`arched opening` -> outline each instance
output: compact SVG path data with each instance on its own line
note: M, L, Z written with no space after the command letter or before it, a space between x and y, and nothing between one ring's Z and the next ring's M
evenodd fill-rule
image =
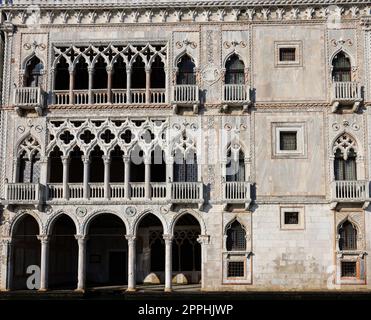
M35 56L34 56L26 63L24 81L24 85L27 87L38 87L42 85L42 75L44 67L40 60L40 59Z
M164 64L161 59L160 56L156 56L151 66L151 88L165 88L165 77Z
M333 69L332 70L332 75L333 81L340 82L346 82L351 81L351 64L349 56L347 55L342 51L341 51L333 58L332 65Z
M164 281L165 259L165 248L163 236L163 227L161 221L154 214L147 214L140 222L137 229L137 278L139 282L143 282L145 279L149 281L151 280L146 277L153 272L157 278L162 282Z
M151 182L166 182L166 164L164 158L164 152L161 148L160 146L156 146L152 152L151 153L151 171L150 169L151 175Z
M192 85L196 84L195 65L191 58L187 55L184 55L179 61L177 67L178 67L178 71L176 80L176 84L180 85L187 84Z
M226 62L225 84L243 84L245 83L245 79L244 70L245 69L244 64L239 58L236 54L231 55Z
M229 149L227 153L226 175L226 181L238 181L240 182L245 181L245 159L243 151L241 150L238 151L238 157L235 156L237 155L232 155L231 149Z
M342 250L357 250L357 230L356 228L350 221L346 220L339 228L339 237L340 235L339 242L339 249Z
M81 56L76 64L75 69L75 74L74 89L79 90L84 90L88 89L89 85L89 80L88 65L85 61L85 59Z
M104 153L103 152L98 145L91 151L90 156L90 182L104 182L104 164L103 157Z
M39 287L33 287L27 288L27 279L31 276L27 272L27 268L30 266L40 266L41 244L37 237L39 234L39 227L37 221L30 215L26 214L18 220L13 230L12 237L13 242L12 247L12 256L13 276L11 284L11 289L36 289ZM35 285L39 285L37 283L33 282Z
M145 172L144 157L144 153L138 145L136 145L130 153L130 182L144 182L145 180Z
M122 57L120 55L116 60L113 65L112 84L112 88L115 89L122 89L127 88L127 78L126 65Z
M40 155L38 151L36 151L30 154L27 154L26 151L23 151L20 156L19 159L19 163L18 182L23 183L38 183L40 178Z
M357 180L356 163L356 154L354 150L350 149L348 153L346 158L344 158L344 154L338 149L335 154L334 166L335 174L335 180Z
M77 282L78 251L77 239L75 239L76 231L75 225L72 219L64 213L58 217L54 223L51 232L49 250L49 287L53 289L72 289L76 288Z
M107 88L107 82L108 76L107 71L106 69L107 65L103 57L100 56L97 60L94 66L93 86L94 89L102 89Z
M357 180L357 154L355 150L356 146L355 141L352 137L347 134L343 134L336 139L333 150L334 150L334 172L335 180Z
M199 283L201 278L201 245L197 240L201 232L200 224L196 218L189 214L183 214L176 222L174 229L174 235L172 247L172 254L173 274L175 275L181 272L186 278L188 283Z
M123 182L124 180L124 164L123 157L124 153L123 152L118 145L111 151L110 158L111 159L110 166L110 181L114 183Z
M82 158L83 154L83 152L77 146L70 152L69 171L69 182L72 183L82 183L83 181L83 169L84 167Z
M131 76L131 88L136 89L142 89L146 88L146 79L145 64L143 61L142 57L138 55L135 61L132 65Z
M240 223L236 220L235 219L227 228L227 232L226 247L227 251L245 251L246 249L246 232L245 230Z
M173 171L173 178L175 182L198 182L198 172L197 155L195 151L191 150L185 154L179 150L176 150L174 158Z
M62 183L63 179L63 169L62 158L61 158L63 154L58 147L55 147L49 156L49 182L52 183Z
M125 238L126 230L125 225L120 218L112 214L105 213L94 217L90 223L88 232L89 238L87 245L87 261L86 278L88 286L119 285L123 285L127 283L127 242Z
M56 66L55 73L55 80L54 89L57 90L68 90L69 88L69 77L70 79L69 72L69 66L65 58L63 57L62 56Z

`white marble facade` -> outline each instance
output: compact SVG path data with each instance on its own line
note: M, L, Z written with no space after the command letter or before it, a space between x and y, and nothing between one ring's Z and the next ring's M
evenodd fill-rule
M371 7L368 1L339 0L324 6L321 1L273 1L241 0L230 4L226 1L151 0L119 2L106 0L84 1L12 0L0 6L2 42L0 48L3 55L0 148L1 242L0 289L5 290L17 289L25 272L14 261L27 260L27 247L38 248L36 263L41 269L41 290L49 289L55 247L51 242L60 216L68 216L74 228L73 248L75 289L85 290L95 264L104 273L116 272L105 261L105 254L116 251L114 242L95 244L103 254L93 254L89 228L100 215L113 215L123 223L122 241L125 254L125 282L130 291L152 274L171 292L174 275L183 274L189 282L200 282L204 291L371 290L368 278L371 273L370 155L371 61ZM192 270L180 270L180 263L174 261L175 244L181 232L195 231L192 248L199 246ZM177 152L186 158L188 154L197 155L197 163L192 166L192 181L178 180L174 173L174 163ZM18 227L25 215L36 222L37 230L33 244L26 245L19 252ZM152 181L151 151L160 147L164 154L163 181ZM142 182L131 182L130 157L138 148L143 151ZM78 148L81 153L81 182L71 182L71 153ZM194 82L179 82L180 64L186 55L193 65ZM349 73L337 82L334 77L335 60L342 54L350 64ZM162 246L156 258L162 261L159 271L151 261L151 236L157 234ZM231 181L227 176L228 157L239 161L243 176ZM112 169L112 151L122 151L122 182L112 178L119 173ZM93 151L101 151L101 181L92 181ZM230 249L228 239L237 223L244 236L241 247ZM28 85L30 63L36 59L42 64L37 84ZM235 58L241 62L236 84L229 82L229 62ZM95 88L98 62L104 64L107 87ZM154 66L156 58L163 67L163 88L150 87L157 77ZM54 150L60 151L59 181L51 181ZM126 86L115 87L118 59L123 62ZM143 62L143 86L136 86L137 58ZM282 144L286 133L295 134L295 146L286 148ZM66 62L65 86L58 84L61 60ZM355 240L345 240L342 231L351 226L355 231ZM86 64L86 80L77 75L81 58ZM193 217L194 224L176 225L186 215ZM159 222L152 226L153 219L141 224L147 216L154 216ZM338 171L339 162L347 173Z

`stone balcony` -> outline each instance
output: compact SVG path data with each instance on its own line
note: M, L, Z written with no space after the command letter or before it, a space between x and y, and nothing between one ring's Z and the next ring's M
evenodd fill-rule
M370 201L369 181L363 180L338 180L336 181L332 181L331 186L331 205L334 209L339 203L350 203L357 204L357 203L361 204L363 208L367 207Z
M231 204L243 204L247 210L251 202L251 182L243 181L226 181L228 182L223 182L222 186L223 190L223 201L226 205Z
M244 112L248 110L249 105L251 104L250 91L250 87L244 84L224 84L222 90L223 90L222 103L222 111L226 111L232 107L241 107Z
M198 113L198 109L200 102L199 91L199 87L196 85L175 85L173 86L172 95L172 99L171 99L173 107L175 113L177 113L179 107L192 107L194 113Z
M148 91L145 89L92 89L91 91L87 90L57 90L53 91L52 105L88 105L92 104L99 105L105 105L110 104L114 105L129 104L163 104L167 103L166 94L166 88L160 89L149 89Z
M41 184L37 183L5 183L5 198L4 205L11 204L39 205L42 201L42 188Z
M18 114L21 114L22 110L34 110L39 114L37 115L42 115L42 111L44 104L44 93L41 88L37 87L20 87L14 89L14 95L13 102L16 110Z
M48 201L72 200L83 200L98 201L110 199L110 201L131 201L146 202L148 201L162 203L170 203L172 204L181 203L185 204L194 203L201 205L203 204L203 184L200 182L174 182L170 183L160 182L151 182L149 192L147 196L146 184L143 182L130 182L128 191L124 183L110 183L107 194L106 193L104 183L89 183L89 190L85 196L83 183L68 183L68 194L65 198L62 184L48 184Z
M357 112L358 109L363 99L362 96L362 88L360 84L356 82L332 82L332 94L331 96L332 112L336 112L340 106L351 106L353 112Z

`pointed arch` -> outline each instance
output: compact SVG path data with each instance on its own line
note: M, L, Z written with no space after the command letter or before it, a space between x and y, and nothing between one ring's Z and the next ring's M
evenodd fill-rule
M15 216L11 222L9 232L10 237L14 238L13 237L16 229L19 223L21 223L23 219L27 216L29 216L35 220L38 226L38 234L41 234L43 227L41 220L36 214L33 214L29 212L23 212L24 211L21 212Z
M225 68L228 61L232 56L236 56L244 65L245 66L247 66L248 65L244 58L243 57L238 51L234 49L224 57L222 64L223 67Z
M349 59L352 67L354 67L356 64L355 58L354 57L349 51L342 47L340 47L340 48L333 52L329 59L329 62L332 67L334 59L339 53L344 53Z
M183 57L186 56L188 56L194 64L196 69L197 67L198 69L198 63L196 59L185 49L182 51L175 57L174 62L174 68L178 68L178 65Z
M51 216L48 220L45 225L46 234L48 235L52 234L53 228L55 224L60 217L65 216L69 218L73 223L75 227L75 234L78 234L80 226L78 221L74 215L70 215L63 211L64 210L59 210L51 215Z
M230 221L226 226L224 231L225 239L226 242L225 245L227 251L244 251L246 250L247 244L246 237L247 233L246 229L244 225L241 221L239 221L238 217L236 217Z
M333 81L347 82L352 81L352 65L353 65L349 54L348 54L343 50L339 50L336 54L332 56L331 64L332 68L332 77Z
M163 230L163 234L168 234L169 232L168 224L162 215L155 212L149 209L147 210L146 210L137 215L133 222L132 221L132 226L130 230L130 234L136 235L138 231L138 228L142 220L146 217L150 215L153 215L160 220Z
M45 68L45 63L43 59L34 51L33 52L24 58L21 64L22 69L23 73L26 71L27 65L33 58L37 58L40 61L44 68ZM44 71L45 73L45 70Z
M179 85L185 84L189 85L193 85L196 84L196 71L195 73L196 66L191 56L187 54L182 55L179 60L177 64L177 69L176 84Z
M245 64L241 58L240 57L240 56L235 53L231 54L230 54L226 60L224 65L225 69L224 82L226 85L231 84L233 85L238 84L245 84Z
M352 221L351 221L348 216L347 218L343 220L344 221L338 224L339 245L339 249L342 250L357 250L357 239L359 227L358 229L357 224Z
M208 234L207 233L206 224L203 218L200 213L194 210L185 210L178 212L172 219L170 223L169 231L170 235L174 233L174 229L177 222L181 217L188 214L194 217L198 222L201 230L201 234L204 235Z

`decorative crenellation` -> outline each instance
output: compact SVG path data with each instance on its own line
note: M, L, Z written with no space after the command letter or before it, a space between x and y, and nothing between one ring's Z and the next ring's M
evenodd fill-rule
M368 11L367 3L361 4L358 2L353 4L349 2L343 5L338 2L338 5L315 5L312 3L307 6L295 6L290 9L285 6L285 3L279 4L261 6L257 5L253 7L245 7L237 4L233 7L223 4L219 4L215 7L211 1L205 6L202 7L198 4L194 6L186 4L179 8L179 3L175 6L167 5L171 10L157 7L152 3L143 8L135 7L121 7L116 4L116 8L112 8L105 6L92 8L76 7L70 6L71 8L67 10L62 7L51 9L47 6L43 7L44 3L40 6L36 6L37 10L32 10L20 7L5 8L4 11L6 17L6 21L25 26L52 24L82 24L87 25L91 24L112 23L144 23L189 22L252 21L281 21L294 20L333 19L335 16L343 19L352 19L367 15Z

